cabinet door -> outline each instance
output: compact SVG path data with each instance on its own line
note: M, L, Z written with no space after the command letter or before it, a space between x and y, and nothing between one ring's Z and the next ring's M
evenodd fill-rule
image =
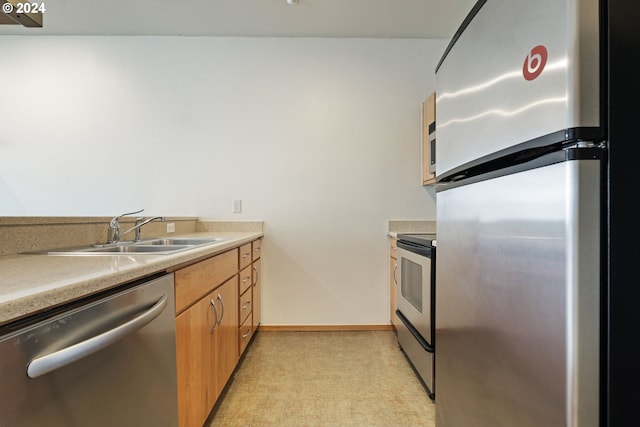
M392 325L397 329L398 321L399 320L396 313L397 305L397 283L396 279L397 275L397 260L393 258L390 258L390 320Z
M261 257L261 250L262 238L259 239L252 242L252 260L254 261L259 258Z
M398 324L399 320L396 313L397 305L397 271L398 267L397 258L397 240L394 238L390 238L390 263L389 267L390 275L389 283L390 281L390 320L392 325L397 329Z
M234 369L239 359L238 348L238 276L236 275L214 291L210 296L210 304L216 303L219 319L216 330L214 334L215 342L215 366L211 381L215 384L215 391L214 395L209 397L209 408L213 407L218 397Z
M252 265L253 277L253 305L252 309L253 311L253 331L255 332L257 328L261 321L261 303L262 289L261 258L259 258L254 261Z
M204 298L194 305L176 317L177 380L178 392L179 425L183 427L202 426L210 411L209 382L212 368L210 362L212 358L211 339L211 330L215 323L215 316L208 299Z

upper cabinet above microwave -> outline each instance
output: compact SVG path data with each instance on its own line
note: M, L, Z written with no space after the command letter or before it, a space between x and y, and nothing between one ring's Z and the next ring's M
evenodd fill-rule
M435 120L436 109L435 98L435 93L432 93L422 105L422 177L423 185L435 184L435 159L435 129L436 125Z

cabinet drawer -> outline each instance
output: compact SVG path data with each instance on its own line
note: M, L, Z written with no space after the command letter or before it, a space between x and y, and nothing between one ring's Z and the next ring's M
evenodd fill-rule
M239 351L241 356L247 346L250 341L253 334L253 330L251 316L242 325L239 329Z
M253 300L252 291L250 287L246 292L240 296L239 303L239 322L241 323L245 322L252 312Z
M176 271L175 274L175 307L176 313L179 313L199 299L234 275L238 270L238 249L234 249L229 251Z
M244 293L252 284L252 270L251 266L249 266L245 268L240 272L240 284L239 293L240 295Z
M261 249L262 239L259 239L252 242L252 260L255 260L261 257Z
M252 260L252 243L248 243L240 247L239 261L241 270L250 264Z

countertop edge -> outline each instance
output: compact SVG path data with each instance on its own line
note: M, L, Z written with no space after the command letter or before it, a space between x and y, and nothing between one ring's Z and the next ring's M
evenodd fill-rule
M226 237L225 241L210 245L198 247L173 254L155 255L56 256L35 254L13 255L0 257L0 270L6 270L7 274L0 278L0 326L57 307L159 273L175 271L185 266L238 247L264 236L264 232L212 232L184 234L179 237ZM46 270L54 268L58 276L47 281Z

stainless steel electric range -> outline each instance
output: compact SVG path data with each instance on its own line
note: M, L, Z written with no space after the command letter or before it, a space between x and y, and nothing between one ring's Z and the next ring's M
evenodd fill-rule
M435 234L398 234L398 249L399 281L397 300L398 308L396 312L400 320L398 327L398 341L400 346L424 385L429 397L435 399L435 351L435 270L436 238Z

